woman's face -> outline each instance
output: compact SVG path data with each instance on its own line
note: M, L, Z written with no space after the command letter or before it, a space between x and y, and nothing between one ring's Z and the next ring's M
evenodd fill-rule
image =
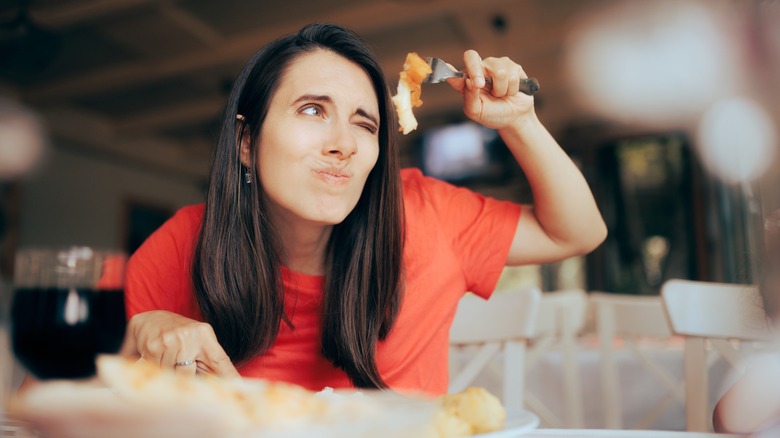
M368 176L377 161L379 149L379 115L377 98L370 78L358 65L341 56L325 50L317 50L300 56L290 64L271 102L267 116L261 129L258 147L258 172L261 183L270 200L273 218L291 225L302 221L319 225L332 225L342 222L357 204Z

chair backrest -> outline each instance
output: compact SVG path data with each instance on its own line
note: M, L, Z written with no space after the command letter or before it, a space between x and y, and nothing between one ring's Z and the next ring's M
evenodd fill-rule
M597 323L598 327L604 327L604 318L608 316L612 317L613 331L614 336L650 337L666 338L672 336L660 297L656 295L650 296L629 295L597 292L591 292L590 300L596 311ZM612 315L607 315L608 311Z
M733 366L737 366L741 359L740 352L730 341L770 341L772 336L768 321L764 316L757 287L749 285L741 285L678 280L670 280L663 285L662 292L663 302L667 317L674 333L685 337L684 364L686 416L686 427L688 431L703 432L711 430L712 426L710 419L709 405L708 372L711 354L716 351Z
M543 293L538 313L533 331L533 337L538 337L548 335L561 335L565 330L576 335L584 328L588 301L587 294L584 290L575 289Z
M670 338L672 333L668 325L661 301L660 296L647 296L627 295L593 292L590 296L590 301L595 311L601 351L601 380L603 397L605 426L610 429L623 429L623 414L619 373L614 347L614 338L621 338L625 349L631 351L646 374L646 378L653 379L658 384L666 387L667 397L654 409L648 411L638 424L630 426L642 429L650 428L671 402L676 400L683 401L683 395L677 378L667 369L658 363L635 341L639 338Z
M561 427L580 428L584 426L584 403L579 366L577 360L578 337L585 324L588 301L586 292L582 290L563 290L543 293L533 333L533 344L528 352L526 364L528 370L533 369L546 353L552 348L559 348L563 355L561 379L563 383L564 412L562 419L544 404L541 399L531 392L525 393L525 404L538 415L546 426L557 428Z
M538 289L517 289L496 292L487 300L472 294L468 294L461 298L450 332L450 344L471 344L484 342L526 339L532 335L536 320L541 293Z
M756 286L679 280L670 280L664 284L662 293L665 310L672 329L678 335L749 341L758 341L771 339L758 290Z
M456 373L451 361L451 372L448 390L450 393L463 391L487 368L499 353L503 353L502 392L500 396L507 410L518 410L523 408L523 402L525 370L525 350L526 340L531 336L536 319L541 293L538 289L531 289L506 290L494 293L488 301L469 293L460 300L450 331L450 340L451 350L467 347L478 347L477 352L470 357L464 366L459 366ZM456 351L450 351L451 357Z

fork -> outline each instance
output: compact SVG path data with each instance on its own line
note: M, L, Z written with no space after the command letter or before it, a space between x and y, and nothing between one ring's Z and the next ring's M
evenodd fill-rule
M439 83L449 78L463 78L468 76L463 72L457 71L448 66L446 62L439 58L433 57L425 58L433 71L422 81L426 83ZM520 81L519 91L520 91L530 96L535 94L539 90L540 85L537 79L533 78L525 78ZM485 78L486 83L486 87L489 91L492 87L492 78Z

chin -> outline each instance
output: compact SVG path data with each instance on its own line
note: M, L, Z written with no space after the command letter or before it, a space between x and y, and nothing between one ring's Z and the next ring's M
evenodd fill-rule
M339 209L338 211L318 211L310 212L304 217L309 221L325 225L336 225L341 223L344 221L351 211L351 210L346 211L346 210Z
M342 223L351 212L355 209L357 202L354 204L341 201L343 202L321 202L318 206L316 203L312 203L305 213L306 213L305 218L312 221L326 225L336 225Z
M349 213L345 214L338 214L321 216L318 221L319 222L326 225L337 225L341 223L345 220Z

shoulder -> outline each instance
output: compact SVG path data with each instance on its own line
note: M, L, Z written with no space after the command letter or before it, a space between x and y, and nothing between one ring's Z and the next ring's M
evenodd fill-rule
M424 175L420 169L416 168L405 168L401 170L401 179L404 190L421 190L430 189L431 187L444 186L450 186L450 184L440 180Z
M414 168L406 168L401 170L401 177L403 193L404 207L408 217L411 210L417 215L430 206L432 202L431 195L431 185L434 180L424 175L421 170Z
M205 204L196 204L183 207L176 212L158 231L167 234L175 236L188 237L192 236L198 232L202 223L205 208Z
M128 315L151 310L166 310L182 314L189 317L195 317L191 291L190 266L204 210L204 204L182 207L146 240L131 257L127 267L125 295Z
M421 170L414 168L408 168L401 171L404 202L407 209L431 209L442 212L447 212L461 205L476 202L481 202L486 197L463 187L456 186L448 182L424 175Z
M421 170L416 168L405 168L400 171L402 182L405 188L409 184L413 184L418 183L425 178Z
M414 168L406 168L401 170L401 177L404 196L406 202L417 199L421 199L426 201L430 201L430 197L439 195L443 192L456 189L456 187L446 182L424 175L421 170Z
M183 207L176 212L172 218L168 221L174 225L194 225L199 226L202 220L205 209L205 204L199 204L191 205Z
M183 249L189 249L196 238L202 222L203 213L205 208L204 204L197 204L184 207L180 209L146 240L141 246L136 253L142 257L147 256L152 256L156 257L162 255L167 257L173 253L178 253Z

